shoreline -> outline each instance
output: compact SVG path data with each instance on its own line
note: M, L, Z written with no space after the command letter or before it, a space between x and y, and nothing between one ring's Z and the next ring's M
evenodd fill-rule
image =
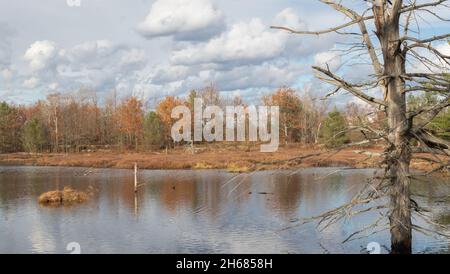
M310 147L284 147L273 153L261 153L256 147L250 148L245 146L221 147L199 147L195 155L183 148L170 149L167 154L163 151L151 152L121 152L105 151L74 153L67 154L59 153L48 153L38 154L20 153L0 154L0 166L26 166L59 167L103 168L120 169L130 169L134 167L134 163L138 164L139 169L146 170L189 170L218 169L236 173L244 173L259 170L272 170L315 167L337 167L360 168L381 168L378 164L381 159L382 148L350 148L337 152L327 152L323 149ZM433 165L423 160L413 160L411 166L412 170L429 171L435 169ZM317 156L319 151L324 153ZM421 157L428 156L422 153Z

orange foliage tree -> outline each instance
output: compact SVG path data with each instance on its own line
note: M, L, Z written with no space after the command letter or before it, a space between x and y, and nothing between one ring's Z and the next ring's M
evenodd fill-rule
M267 96L263 96L263 102L267 105L275 106L279 106L280 110L280 130L283 131L281 135L284 136L285 142L292 141L298 141L300 138L300 130L302 126L301 121L301 117L303 109L301 99L295 94L296 90L286 87L282 87L272 94Z
M117 109L118 120L120 132L124 134L126 138L126 143L130 146L134 146L137 151L138 148L139 140L142 134L143 110L141 101L135 97L132 97L122 102Z
M172 96L168 96L160 102L159 103L157 107L156 112L160 119L163 125L163 134L165 141L166 147L170 146L171 142L171 127L175 121L176 120L171 118L172 111L175 107L183 104L182 100Z

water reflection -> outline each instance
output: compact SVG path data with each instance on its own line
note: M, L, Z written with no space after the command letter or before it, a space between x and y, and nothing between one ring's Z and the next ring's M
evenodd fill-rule
M314 216L348 201L373 174L374 170L305 169L298 172L277 172L267 171L238 176L222 171L141 171L139 175L140 190L135 195L132 170L112 170L100 169L87 172L81 168L0 167L0 253L66 253L65 246L70 242L79 242L83 253L323 253L359 253L372 240L388 246L389 236L387 231L367 238L344 244L340 242L357 229L374 221L377 213L370 213L334 226L324 232L318 232L313 224L285 230L294 218L304 218ZM437 223L449 225L450 200L444 197L450 193L450 182L440 179L429 179L425 182L414 182L413 192L418 195L415 200L430 209ZM74 189L85 190L91 185L96 193L88 203L76 207L50 208L40 207L35 200L42 193L50 190L59 189L69 185ZM449 252L449 241L414 234L414 252L441 253ZM446 228L433 227L442 230Z

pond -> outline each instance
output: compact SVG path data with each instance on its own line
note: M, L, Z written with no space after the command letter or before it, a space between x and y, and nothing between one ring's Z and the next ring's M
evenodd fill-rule
M0 168L0 253L68 253L67 244L74 242L79 244L82 253L316 253L364 253L369 242L380 243L382 253L386 253L389 246L389 230L343 244L342 241L352 233L374 221L379 213L371 212L335 225L324 231L319 231L314 223L293 227L296 219L314 216L349 201L352 197L376 171L369 169L312 168L293 171L268 171L256 172L246 175L238 175L218 170L180 171L144 170L139 172L139 190L135 196L132 170L71 168L55 167L25 167L5 166ZM430 178L413 184L413 192L419 194L415 200L430 210L435 222L449 227L427 227L450 235L450 200L446 198L450 193L450 181L439 178ZM75 206L55 208L42 206L37 203L38 196L47 191L63 188L65 186L84 191L91 187L96 190L88 202ZM414 232L414 253L450 253L450 241L442 237L432 237Z

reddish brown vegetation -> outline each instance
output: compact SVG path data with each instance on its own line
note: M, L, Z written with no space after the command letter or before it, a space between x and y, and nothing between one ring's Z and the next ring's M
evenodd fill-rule
M281 147L276 153L259 153L259 146L255 145L251 147L245 146L235 146L223 147L211 145L201 147L197 153L193 155L187 150L180 148L170 150L166 153L162 151L158 152L137 153L131 152L126 153L110 152L79 153L69 154L28 154L24 153L0 154L0 165L25 165L48 166L88 167L103 168L132 168L136 161L140 169L226 169L232 172L244 172L254 170L255 168L263 170L276 169L284 169L298 167L333 167L342 166L360 168L368 168L375 167L380 159L382 150L378 148L365 149L357 148L349 148L336 153L327 152L319 156L306 158L299 162L282 161L297 157L315 153L322 150L321 148L295 146ZM413 169L428 170L434 169L430 164L422 160L413 161ZM428 155L424 154L420 156L426 157Z
M58 206L71 205L84 202L88 200L89 194L84 192L76 191L69 187L65 187L62 191L58 191L60 190L46 192L39 196L38 201L40 204L50 206Z

